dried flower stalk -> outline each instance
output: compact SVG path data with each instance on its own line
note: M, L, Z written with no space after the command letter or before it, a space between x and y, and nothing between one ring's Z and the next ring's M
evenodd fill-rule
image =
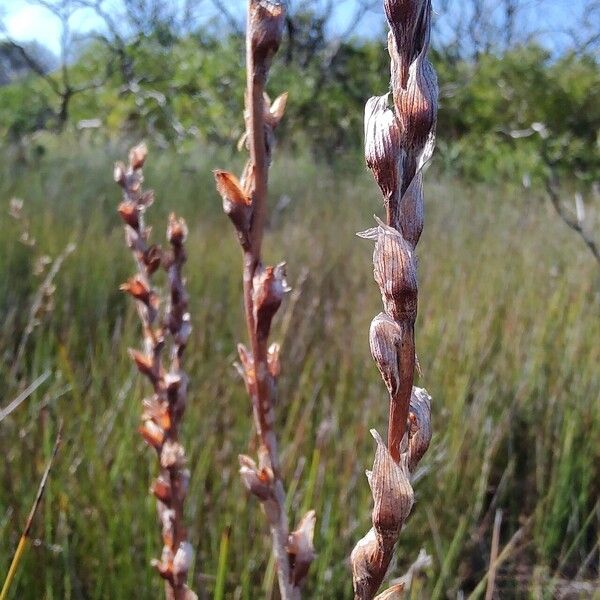
M389 26L388 47L391 60L391 90L393 105L388 108L389 94L368 100L365 111L365 158L382 193L386 209L386 224L378 220L377 227L358 234L374 241L374 278L380 289L384 311L373 319L369 336L371 352L389 393L389 412L387 446L376 431L372 430L377 446L373 470L367 474L374 501L371 530L356 544L351 557L356 600L369 600L375 597L388 569L401 529L411 510L414 498L410 478L428 447L431 437L430 398L425 390L413 386L416 362L414 328L417 312L418 287L414 252L423 228L423 167L433 152L437 111L437 81L435 73L427 58L430 32L431 0L383 0ZM403 592L398 585L379 595L379 599L397 597Z
M188 379L182 364L183 353L191 333L190 316L188 312L188 297L182 272L186 257L184 245L188 230L184 221L170 214L166 235L171 250L165 250L149 243L150 229L144 222L144 212L154 201L154 192L142 190L143 176L142 170L147 154L146 146L142 143L130 150L128 167L121 163L115 164L114 179L123 188L123 200L117 209L125 225L126 243L132 252L138 272L120 287L134 298L143 331L143 350L130 349L129 354L139 370L152 384L154 394L143 401L142 423L139 430L146 443L156 450L161 472L151 485L150 491L157 499L157 509L164 544L161 558L151 562L164 580L167 600L194 600L197 596L185 584L192 559L192 551L184 524L183 506L189 483L189 472L185 467L185 451L179 440L181 422L186 407ZM161 311L161 300L158 292L152 285L152 276L161 267L167 272L169 299L165 310ZM162 358L168 337L170 341L168 361Z
M273 428L276 385L280 370L278 344L268 344L271 324L287 290L285 262L274 266L264 266L261 259L261 248L267 212L268 171L271 161L274 142L274 131L284 114L287 97L285 93L272 102L264 91L272 59L280 44L285 18L283 4L266 0L248 0L246 44L247 81L244 113L246 130L239 147L246 147L250 154L241 179L226 171L214 171L217 189L222 198L224 212L230 217L242 247L245 316L250 347L239 344L240 370L252 403L254 421L259 441L258 462L247 456L239 456L241 478L247 488L261 503L270 527L281 596L283 600L300 598L300 587L314 557L313 542L315 515L313 510L304 516L295 531L290 534L285 509L285 497L275 432Z

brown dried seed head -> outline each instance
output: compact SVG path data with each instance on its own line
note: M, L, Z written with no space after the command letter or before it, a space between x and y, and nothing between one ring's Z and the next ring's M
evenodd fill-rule
M118 210L119 214L124 222L131 227L136 230L138 229L139 225L139 213L138 208L136 204L130 201L124 201L119 204Z
M168 506L171 500L172 493L170 484L162 477L159 477L152 482L150 490L153 495L159 500Z
M178 442L170 440L166 440L162 448L160 456L160 462L162 467L167 469L184 467L185 462L185 452L182 445Z
M399 324L386 314L380 313L371 322L369 338L371 353L376 364L388 389L391 399L396 396L400 387L400 380L401 376L400 369L399 353L402 342L402 330Z
M148 377L153 382L157 380L157 375L155 371L152 357L147 356L141 352L134 349L129 349L128 351L130 356L135 363L137 368L140 372Z
M253 281L253 290L254 312L256 328L259 337L265 339L269 334L272 319L279 308L283 299L284 294L290 290L286 278L286 267L285 263L281 263L274 267L270 266L265 268L258 269Z
M244 236L248 235L252 214L252 204L251 197L243 190L242 185L235 175L223 170L213 170L217 189L222 198L224 212L228 215L238 232Z
M403 237L401 233L383 223L376 217L379 227L358 233L359 237L376 240L373 257L374 269L374 277L380 289L385 312L396 321L405 321L414 322L417 311L417 294L418 290L414 255L410 246Z
M143 261L146 267L148 274L150 275L157 271L161 264L162 260L162 249L156 245L152 245L145 250L143 256Z
M420 238L423 229L424 221L423 175L421 171L418 171L403 196L399 204L399 213L397 221L404 239L410 244L413 250L416 246Z
M173 576L175 585L180 585L184 583L186 579L188 571L191 565L193 556L193 552L191 544L188 542L181 542L174 556L172 566Z
M391 553L384 554L376 535L375 529L371 528L365 536L358 541L351 554L351 560L353 576L353 583L356 599L365 600L372 598L384 577L391 558Z
M427 451L432 437L431 424L431 398L425 389L414 387L410 402L410 413L411 425L409 432L408 467L410 472L413 473L419 462Z
M143 401L143 410L142 419L147 420L149 419L153 421L166 432L171 429L171 418L169 412L167 402L161 402L156 395L154 397L145 399Z
M388 93L387 95L370 98L365 107L365 157L367 165L372 171L375 179L379 186L386 200L389 201L391 197L399 188L399 171L402 153L400 142L400 130L394 112L387 107Z
M404 583L400 583L395 585L394 585L387 590L380 594L375 597L375 600L403 600L405 597L405 587L406 587Z
M428 0L384 0L384 6L387 20L392 34L391 38L396 52L399 57L400 74L399 81L401 87L406 88L408 77L408 70L415 54L414 40L415 36L415 32L422 17L422 11L427 9Z
M279 356L280 350L280 345L277 343L272 343L268 350L267 358L268 370L272 377L276 379L280 374L281 368Z
M188 233L188 229L184 219L176 217L175 213L170 213L166 236L169 242L174 246L181 246L186 240Z
M295 586L299 586L304 579L315 556L313 544L314 531L316 519L315 511L313 509L304 515L297 527L289 536L286 549L290 559L290 566L292 570L292 578Z
M147 443L151 446L157 449L160 449L164 442L165 436L164 432L153 420L146 420L139 428L139 432Z
M147 305L150 305L151 295L151 291L144 280L138 276L134 276L120 286L120 290L129 294L137 300Z
M272 57L278 50L282 37L285 16L283 4L272 2L268 0L251 0L249 22L249 26L252 52L255 65L263 72L264 77L270 65Z
M384 547L393 547L399 535L401 529L412 508L414 497L413 491L408 478L408 470L404 460L399 463L394 461L383 441L376 431L372 430L371 432L377 443L375 459L372 472L369 480L374 500L374 506L372 516L373 525L379 540Z
M266 98L266 110L265 119L266 123L274 129L277 127L284 115L288 98L288 92L285 92L280 95L271 103Z
M240 475L246 488L260 500L265 501L273 498L273 483L274 477L272 471L266 468L258 468L255 462L249 457L245 455L239 455L240 471Z
M427 145L432 143L431 138L434 134L437 117L437 107L438 87L436 73L423 52L411 67L407 89L394 89L394 102L401 125L402 135L402 146L408 156L410 166L405 166L403 191L408 188L418 167L418 163L423 162L420 157Z
M124 188L126 185L126 167L121 161L117 161L114 166L113 175L114 181L122 187Z
M143 142L136 146L131 149L129 153L129 163L132 170L137 170L142 168L146 159L148 152L146 144Z

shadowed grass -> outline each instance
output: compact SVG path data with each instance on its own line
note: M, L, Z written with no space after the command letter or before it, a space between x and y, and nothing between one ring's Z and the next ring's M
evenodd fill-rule
M524 524L524 536L497 571L496 582L502 598L549 597L573 578L597 585L600 481L600 278L593 260L541 199L519 189L472 187L448 180L427 184L426 226L420 249L420 295L417 348L423 375L418 382L432 394L434 438L416 478L416 505L402 535L390 577L400 576L424 546L434 559L432 570L414 584L413 598L448 597L475 589L487 571L495 510L504 509L499 551ZM4 406L47 368L53 375L0 425L0 575L6 572L53 438L51 414L63 416L65 442L31 537L38 539L23 561L13 587L13 599L159 598L162 586L147 564L160 547L154 505L147 491L156 462L136 432L145 385L132 368L125 349L137 343L138 325L134 311L117 289L131 270L115 208L119 194L111 180L112 161L125 153L126 146L85 147L72 140L60 151L50 139L48 152L29 167L4 160L0 168L0 378ZM306 598L352 598L351 579L346 560L357 537L369 526L371 502L364 470L371 467L373 444L369 428L384 430L387 394L370 359L366 334L370 318L381 306L372 277L371 246L353 235L372 224L364 217L379 210L376 188L365 171L332 173L304 158L283 158L273 165L270 229L264 254L269 262L286 258L293 291L280 312L272 339L282 341L282 366L277 414L292 522L312 506L318 513L315 544L319 553L308 577ZM190 225L187 273L195 329L189 347L190 398L183 433L192 475L186 510L196 557L194 588L206 590L204 597L259 598L273 586L267 563L270 545L258 504L247 498L237 474L237 454L250 452L249 402L232 366L243 330L238 249L213 187L211 169L232 161L209 150L177 155L151 147L145 185L156 190L157 202L150 215L156 240L162 241L168 212L175 209ZM18 382L9 373L25 325L30 301L42 278L32 273L37 255L57 255L71 239L78 245L57 276L53 312L44 316L30 338ZM21 197L36 245L31 249L18 242L20 226L7 212L10 197Z

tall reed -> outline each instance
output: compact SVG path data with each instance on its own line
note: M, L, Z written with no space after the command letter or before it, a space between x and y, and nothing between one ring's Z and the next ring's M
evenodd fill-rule
M189 483L189 472L185 466L186 460L184 448L178 439L187 400L188 377L183 369L183 354L191 332L190 315L188 311L188 297L182 272L186 257L184 245L188 230L184 221L170 214L166 235L171 250L164 250L149 241L151 228L146 226L144 220L145 211L154 202L154 192L142 190L143 176L142 170L147 154L146 145L140 144L129 152L129 166L117 162L114 171L115 181L123 188L123 200L117 209L125 225L126 242L132 253L138 272L120 287L134 298L143 332L143 350L128 350L139 371L152 383L153 395L143 401L142 423L139 430L145 441L156 450L161 472L151 485L151 493L155 496L164 545L160 559L154 559L152 563L164 580L167 600L195 600L197 595L185 585L192 559L192 547L188 541L183 514L183 506ZM159 291L152 285L152 277L161 267L167 272L169 300L162 312ZM168 361L162 358L168 345Z
M255 427L259 439L258 462L245 455L239 456L241 477L248 490L260 501L270 528L280 591L283 600L300 598L300 586L314 557L312 542L316 515L311 510L302 518L296 530L290 534L285 506L285 496L274 424L274 410L277 380L280 372L278 344L268 344L271 324L288 288L285 262L274 266L264 266L261 254L262 242L267 215L268 175L274 143L274 131L284 115L287 97L284 93L271 102L264 90L272 60L280 45L285 17L283 4L266 0L249 0L247 10L246 55L247 79L244 114L246 130L241 142L249 151L250 156L240 180L233 174L222 170L215 170L216 187L222 198L224 211L232 221L242 249L243 263L243 289L246 324L250 348L239 343L240 371L251 399Z
M370 600L375 596L387 572L399 534L412 508L414 497L410 476L427 449L431 438L430 398L426 391L413 386L416 361L414 328L417 312L418 291L415 252L423 227L423 168L433 152L437 109L437 78L427 56L429 44L431 12L431 0L383 0L389 28L388 47L391 60L391 91L392 107L388 106L390 94L369 99L365 111L365 158L383 195L386 211L386 223L377 219L378 227L359 233L361 237L374 240L374 278L380 289L384 308L372 321L369 337L371 352L389 393L389 411L387 445L376 431L371 430L377 445L373 469L367 476L374 500L371 530L355 546L351 556L355 599ZM398 585L381 594L379 598L389 598L402 591Z

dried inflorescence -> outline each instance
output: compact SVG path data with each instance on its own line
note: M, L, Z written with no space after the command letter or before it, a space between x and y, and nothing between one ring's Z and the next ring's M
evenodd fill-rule
M428 58L431 12L431 0L383 0L389 26L388 45L391 62L391 107L389 94L369 99L365 111L365 158L382 193L386 210L386 223L378 221L377 227L358 234L376 242L373 257L375 281L380 288L384 311L372 320L369 339L372 355L389 393L388 445L373 431L377 446L373 471L367 473L374 501L371 530L357 544L352 554L353 577L355 598L362 600L374 598L384 578L402 527L410 512L414 498L410 478L427 449L431 438L430 398L425 390L413 387L416 362L414 326L417 314L418 291L415 252L423 227L423 168L433 153L437 112L437 79ZM403 590L395 585L377 598L396 598Z
M275 141L273 133L284 115L288 94L281 94L272 103L264 89L272 59L280 44L285 17L282 3L265 0L250 0L248 8L248 27L246 40L247 80L244 116L246 129L238 147L248 149L250 156L239 179L234 174L221 170L214 171L217 190L222 198L223 208L234 226L242 249L245 316L250 347L238 344L240 362L238 368L252 402L253 416L259 441L258 462L245 455L239 457L241 478L248 491L260 501L270 526L281 597L286 600L299 598L301 585L314 558L313 541L315 514L312 510L304 516L295 530L290 534L285 507L285 495L281 474L274 424L274 409L277 379L280 373L279 344L269 344L271 324L289 288L287 284L285 262L272 266L264 265L261 256L262 239L266 217L268 173Z
M139 430L146 443L156 450L161 472L151 485L150 491L155 497L164 546L160 558L152 563L166 582L166 595L168 600L192 600L197 597L185 584L193 555L183 520L183 505L189 482L189 472L186 468L185 451L179 440L179 432L187 398L188 377L183 370L182 357L191 333L191 324L188 309L188 297L182 272L186 257L184 245L187 234L185 222L172 214L169 219L166 236L171 249L165 250L149 243L150 229L144 222L144 213L154 200L153 191L143 191L143 167L147 153L146 146L142 143L130 150L128 167L121 163L115 164L114 179L123 188L123 200L117 209L125 225L126 241L137 264L137 273L121 286L121 290L134 298L143 331L143 350L130 349L129 353L138 369L152 384L153 394L144 400L141 424ZM161 297L152 284L152 276L160 267L166 271L169 287L169 297L165 310L161 312ZM163 359L164 350L170 340L168 361Z

